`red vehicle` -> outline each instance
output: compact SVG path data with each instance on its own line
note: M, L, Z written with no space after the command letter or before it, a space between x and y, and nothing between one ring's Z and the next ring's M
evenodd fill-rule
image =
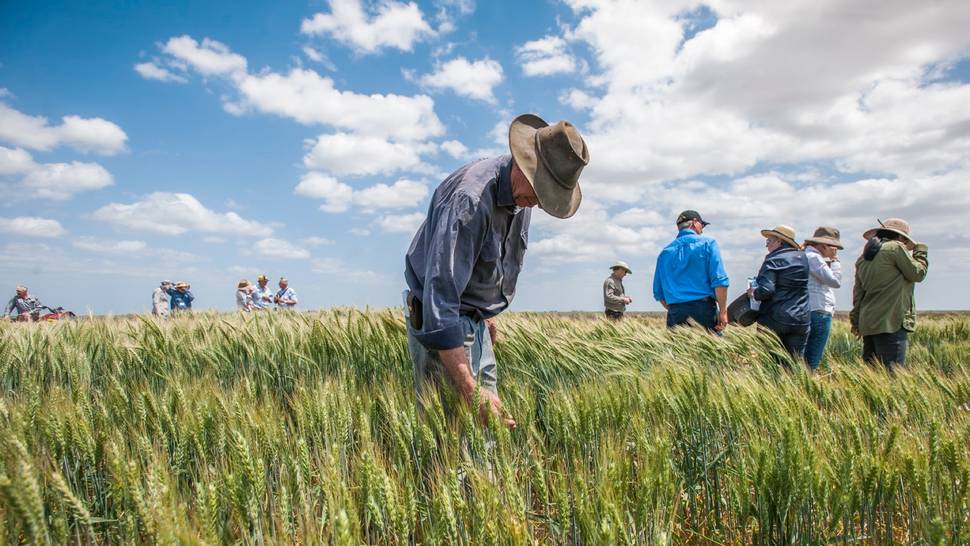
M63 308L64 307L51 308L43 305L35 308L28 314L22 313L11 320L22 322L32 321L46 321L50 322L55 321L76 318L76 314Z

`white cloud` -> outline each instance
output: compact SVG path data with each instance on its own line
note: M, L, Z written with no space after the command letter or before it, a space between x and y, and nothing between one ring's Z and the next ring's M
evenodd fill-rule
M37 198L57 200L65 200L80 192L102 189L113 184L113 176L101 166L95 163L84 163L75 161L70 163L54 163L37 165L28 172L16 187L18 192L22 192L26 198Z
M168 235L178 235L191 231L232 234L266 237L272 233L272 229L268 226L244 219L234 212L220 213L208 209L193 196L185 193L154 192L137 202L129 204L112 203L102 207L92 214L93 219L112 223L123 228L153 232Z
M337 258L327 257L312 260L311 265L311 271L316 274L333 275L339 275L342 282L356 283L361 282L370 282L381 280L382 276L373 271L364 269L347 264L344 260Z
M358 190L329 176L314 172L310 172L303 176L294 191L297 195L324 200L321 210L333 213L345 212L355 205L366 211L390 208L405 208L415 206L428 195L428 189L424 183L405 179L398 180L392 186L381 183Z
M374 222L386 233L403 233L414 234L425 220L425 213L417 212L416 213L399 215L383 215Z
M471 62L463 57L458 57L436 67L434 72L420 77L417 82L426 87L439 90L450 90L461 96L492 103L496 102L492 89L504 79L502 66L497 62L488 58Z
M371 232L367 229L357 228L352 228L348 231L353 235L361 237L369 236Z
M331 13L317 13L312 18L304 19L301 24L301 33L311 35L330 35L339 42L349 46L362 53L375 53L386 47L391 47L410 52L414 43L432 35L433 31L424 18L420 9L414 2L404 3L391 0L382 0L376 7L373 14L366 13L360 0L330 0Z
M302 243L306 246L312 247L329 246L336 244L333 240L316 236L311 236L302 239Z
M566 41L559 36L548 36L541 39L530 41L516 49L516 55L522 67L523 73L527 76L546 76L556 74L568 74L576 71L577 65L575 60L566 50Z
M204 38L201 43L187 35L170 38L161 49L174 58L187 64L204 76L240 76L246 73L247 67L247 62L245 58L231 51L225 44L209 38Z
M443 150L455 159L461 159L467 157L469 153L469 149L461 142L456 140L449 140L441 143L440 147Z
M35 217L24 217L4 218L0 217L0 232L17 235L36 237L46 237L50 238L63 236L67 232L57 220Z
M13 149L0 146L0 176L19 174L24 174L37 167L30 154L24 150L19 148Z
M108 155L116 154L124 150L127 136L119 126L101 118L84 118L74 115L63 116L61 125L50 125L46 117L26 115L0 102L0 141L4 141L29 149L47 151L60 146L68 146L83 152L91 152Z
M135 71L145 79L167 82L185 83L189 80L183 76L176 74L165 68L157 65L153 62L144 62L134 65Z
M401 170L411 170L422 166L421 155L434 151L433 145L410 142L391 142L379 137L369 137L346 133L320 135L304 158L304 165L309 169L323 170L338 175L348 174L353 175L387 174Z
M272 258L291 259L310 259L310 252L285 240L276 238L265 238L257 241L252 247L255 252L263 256Z
M137 240L105 240L92 237L80 237L71 243L75 248L95 252L113 254L132 254L144 251L147 247L146 241Z

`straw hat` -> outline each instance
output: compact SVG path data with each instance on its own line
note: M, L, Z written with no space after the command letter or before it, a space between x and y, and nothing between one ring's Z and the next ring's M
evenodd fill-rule
M773 228L761 230L761 235L767 238L769 237L773 237L787 243L794 248L800 248L800 245L796 242L795 229L786 225L779 225Z
M844 249L840 241L840 233L838 229L831 227L822 226L822 227L817 228L813 236L805 240L805 245L814 244L821 244L833 246L841 250Z
M509 147L515 162L532 185L543 210L556 218L567 218L573 215L579 207L582 199L579 183L580 174L589 161L588 149L578 130L569 121L561 121L551 126L535 114L523 114L514 119L509 130Z
M616 270L617 268L621 268L625 270L626 270L627 274L632 274L632 270L629 267L627 263L618 260L609 268L612 270Z
M260 282L268 282L268 279L266 275L262 274L261 274L257 277L257 281Z
M910 236L910 227L907 221L897 218L890 218L885 221L876 220L881 226L868 230L863 234L863 238L867 240L875 236L878 231L882 230L895 233L914 244L917 242Z
M242 279L238 284L238 288L241 289L251 286L247 279Z
M187 282L181 281L180 281L175 284L175 288L189 288L190 286Z

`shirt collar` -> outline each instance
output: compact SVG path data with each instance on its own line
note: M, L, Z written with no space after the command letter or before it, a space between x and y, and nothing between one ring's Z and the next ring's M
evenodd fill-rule
M502 206L516 208L512 191L511 176L512 160L511 155L506 163L500 168L496 186L496 204Z
M680 230L678 234L678 238L687 236L698 235L692 229L686 228L681 230Z

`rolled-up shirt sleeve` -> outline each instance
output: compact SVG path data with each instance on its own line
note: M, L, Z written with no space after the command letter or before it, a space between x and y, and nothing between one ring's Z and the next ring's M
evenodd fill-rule
M729 286L729 280L717 242L712 240L709 249L710 254L709 259L709 269L708 274L711 288L725 287Z
M466 195L456 194L447 207L440 208L428 249L422 297L423 311L423 323L421 331L413 333L417 340L429 349L440 350L452 349L464 345L465 334L460 319L460 307L461 297L467 286L474 266L480 253L487 227L487 213Z

